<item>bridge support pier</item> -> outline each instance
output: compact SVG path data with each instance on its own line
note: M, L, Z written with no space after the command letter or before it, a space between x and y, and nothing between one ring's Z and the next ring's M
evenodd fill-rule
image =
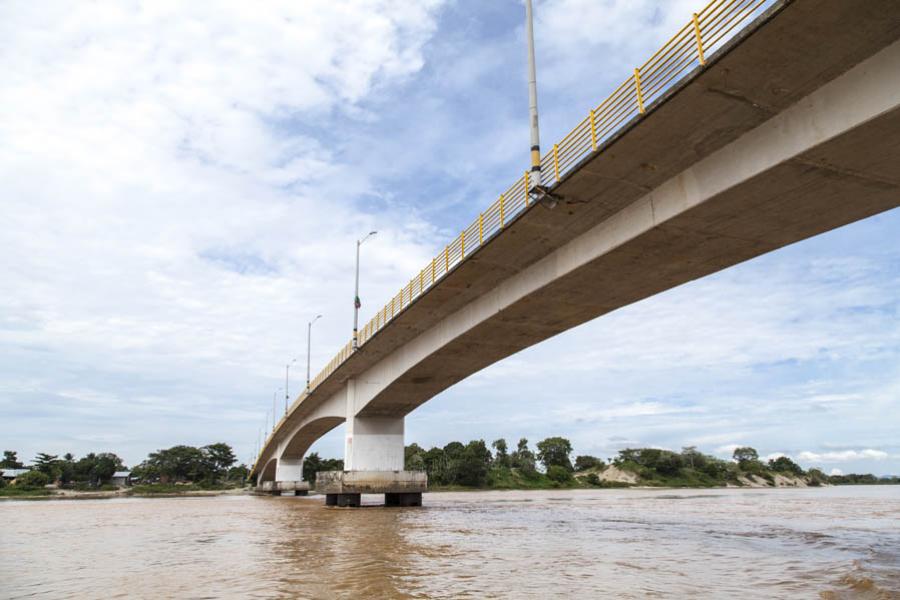
M260 493L270 494L274 496L307 496L310 485L302 479L303 459L277 458L275 465L275 481L258 481L256 490Z
M348 384L348 413L345 443L345 471L317 473L316 490L326 494L326 506L360 506L360 494L385 494L385 506L422 506L421 494L427 489L427 477L425 472L404 471L404 417L363 417L355 415L355 381Z

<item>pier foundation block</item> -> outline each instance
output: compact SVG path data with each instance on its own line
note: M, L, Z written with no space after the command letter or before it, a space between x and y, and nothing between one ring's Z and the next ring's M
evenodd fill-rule
M422 471L330 471L317 473L315 490L326 495L326 506L360 506L360 495L365 494L385 494L385 506L422 506L422 492L427 491L427 474Z

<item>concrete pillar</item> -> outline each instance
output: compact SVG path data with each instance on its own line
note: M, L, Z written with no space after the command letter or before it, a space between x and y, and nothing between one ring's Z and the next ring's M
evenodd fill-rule
M354 417L347 418L346 427L344 471L402 471L404 467L404 418L366 417Z
M359 393L359 384L354 378L347 381L347 392L344 471L401 471L404 467L404 417L358 417L357 414L361 407L362 400Z
M303 459L278 458L276 464L275 481L302 481Z

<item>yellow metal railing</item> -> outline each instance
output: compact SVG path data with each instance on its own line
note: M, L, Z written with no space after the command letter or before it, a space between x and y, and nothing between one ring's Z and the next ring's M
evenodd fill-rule
M584 158L602 150L605 144L635 117L646 114L647 108L673 86L686 72L706 65L706 57L727 42L738 27L751 19L777 0L713 0L700 11L692 15L690 21L643 64L633 69L633 74L595 108L569 133L560 140L541 160L542 172L553 177L553 184L557 183ZM442 250L367 323L358 331L358 346L362 346L402 311L524 212L532 202L527 191L529 187L528 171ZM312 381L307 394L324 381L353 353L352 344L348 342Z

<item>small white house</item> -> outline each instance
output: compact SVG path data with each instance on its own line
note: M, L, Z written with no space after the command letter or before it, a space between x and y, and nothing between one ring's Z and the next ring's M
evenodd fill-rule
M116 471L109 482L118 487L125 487L131 484L131 471Z
M0 477L8 482L14 481L18 476L31 470L32 469L24 468L14 469L8 468L0 469Z

